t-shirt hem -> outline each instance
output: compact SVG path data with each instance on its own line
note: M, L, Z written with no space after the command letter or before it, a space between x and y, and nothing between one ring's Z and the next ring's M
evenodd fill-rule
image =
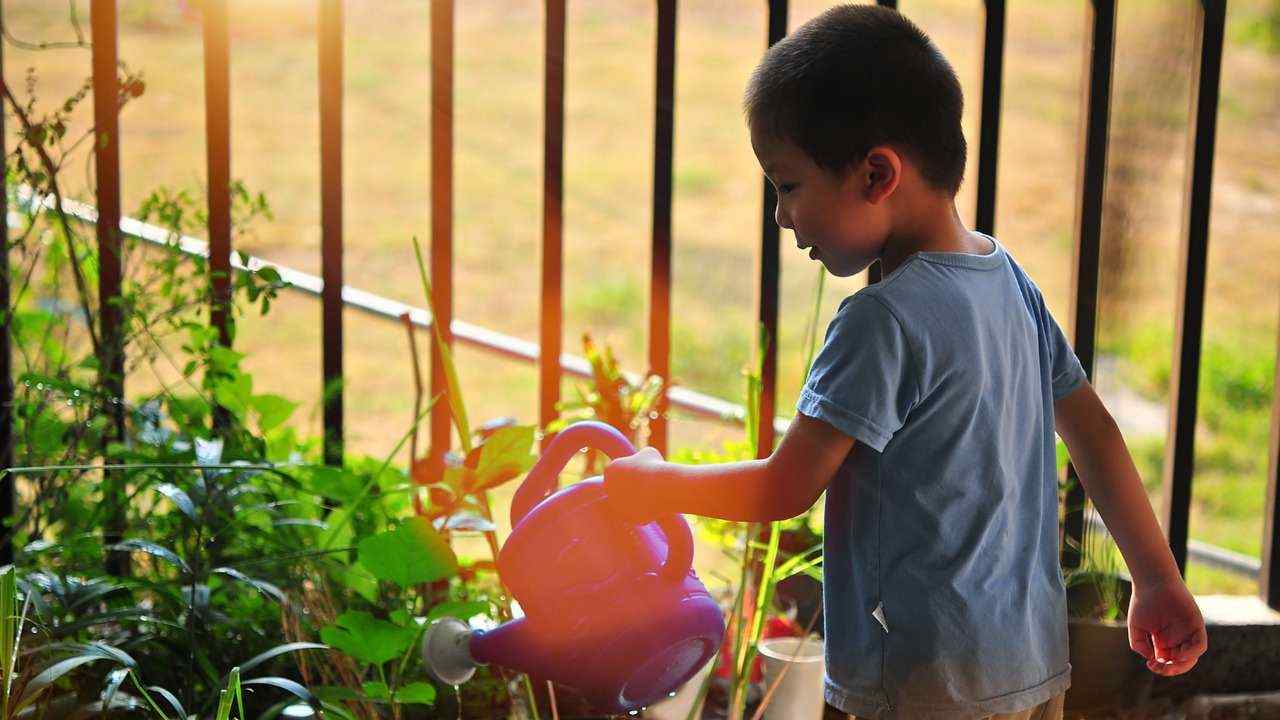
M855 716L860 720L895 720L899 719L924 720L975 720L995 714L1014 713L1033 708L1066 691L1071 685L1071 667L1069 663L1065 670L1041 683L1026 689L972 703L946 704L907 704L891 705L885 701L883 693L866 693L840 687L827 676L824 683L824 695L826 702L843 712Z
M1087 378L1080 365L1077 361L1070 368L1051 380L1052 395L1055 401L1063 398L1082 385Z

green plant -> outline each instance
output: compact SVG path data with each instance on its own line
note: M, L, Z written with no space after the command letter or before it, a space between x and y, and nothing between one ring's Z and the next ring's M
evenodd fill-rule
M592 379L590 385L576 384L577 399L559 402L555 408L563 414L545 428L547 433L557 432L573 422L589 419L594 419L607 423L621 432L636 446L647 439L647 431L650 420L656 417L655 406L670 384L658 375L649 374L642 379L632 380L622 372L611 348L607 345L600 349L590 335L583 333L583 351L592 368ZM587 474L593 470L596 458L593 453L588 461Z

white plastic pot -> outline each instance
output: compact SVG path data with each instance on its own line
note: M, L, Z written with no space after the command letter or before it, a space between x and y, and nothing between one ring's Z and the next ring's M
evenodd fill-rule
M763 717L767 720L816 720L822 717L825 706L823 688L825 669L823 640L815 635L807 638L781 637L761 640L758 647L762 662L762 670L767 704Z
M645 708L644 713L645 720L686 720L698 699L698 695L704 682L719 659L719 654L717 654L672 696Z

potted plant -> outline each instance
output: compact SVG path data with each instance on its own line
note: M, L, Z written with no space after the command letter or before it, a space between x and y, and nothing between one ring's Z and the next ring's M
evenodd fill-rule
M1078 568L1069 569L1064 576L1067 592L1069 655L1072 666L1072 683L1066 694L1065 709L1070 712L1084 712L1131 707L1141 703L1150 692L1153 676L1146 670L1144 660L1130 648L1126 618L1132 591L1132 580L1119 566L1118 556L1105 529L1092 523L1085 523Z

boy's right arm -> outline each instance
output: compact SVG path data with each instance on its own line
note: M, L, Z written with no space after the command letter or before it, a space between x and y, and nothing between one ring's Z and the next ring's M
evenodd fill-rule
M1149 669L1161 675L1178 675L1192 668L1207 646L1203 619L1179 572L1118 427L1088 381L1054 403L1056 429L1064 441L1085 490L1102 517L1130 569L1134 585L1128 621L1132 649L1147 658Z

